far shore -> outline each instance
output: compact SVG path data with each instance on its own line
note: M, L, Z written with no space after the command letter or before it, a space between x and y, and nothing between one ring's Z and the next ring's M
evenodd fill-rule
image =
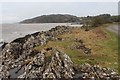
M81 25L77 24L70 25L72 24L70 23L34 23L30 24L32 23L28 24L23 24L16 23L12 24L3 24L2 27L2 37L4 41L4 42L8 42L8 43L12 41L17 38L22 37L24 37L26 35L41 31L45 31L50 30L50 29L55 27L59 25L72 26L73 27L74 26L78 26L76 27L80 26L81 28Z

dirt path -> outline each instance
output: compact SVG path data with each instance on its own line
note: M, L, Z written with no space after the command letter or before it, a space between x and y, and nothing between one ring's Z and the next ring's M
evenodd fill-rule
M115 24L108 26L107 29L108 30L115 33L120 36L120 28L117 28L120 26L118 24Z

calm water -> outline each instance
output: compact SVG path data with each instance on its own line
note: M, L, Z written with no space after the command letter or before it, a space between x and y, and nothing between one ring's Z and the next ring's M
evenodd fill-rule
M2 27L2 38L3 38L5 42L10 42L15 39L19 37L22 37L28 34L34 33L40 31L45 31L55 27L58 25L68 25L71 23L43 23L39 24L3 24Z

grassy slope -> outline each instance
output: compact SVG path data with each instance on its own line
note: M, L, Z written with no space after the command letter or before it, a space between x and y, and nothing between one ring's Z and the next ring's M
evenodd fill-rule
M82 30L79 28L74 28L71 32L63 34L64 35L61 35L57 36L60 37L66 40L62 41L49 41L46 45L35 47L35 50L41 51L44 48L51 47L58 48L56 49L60 50L69 55L74 63L79 64L86 63L86 62L90 64L98 64L103 67L109 67L116 70L117 72L118 62L118 54L117 56L118 52L118 42L117 44L118 40L116 34L111 32L107 30L105 26L101 26L103 27L99 27L92 30L88 31L87 32L82 29ZM80 38L79 39L83 40L84 43L87 47L92 49L92 54L87 55L83 53L82 52L81 50L73 49L72 49L69 47L75 44L79 44L73 40L76 38Z

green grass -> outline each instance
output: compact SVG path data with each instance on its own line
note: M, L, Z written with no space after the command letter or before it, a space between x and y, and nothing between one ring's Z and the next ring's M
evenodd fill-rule
M108 39L104 39L98 40L100 39L93 38L94 40L96 42L92 42L93 40L85 39L88 37L89 37L90 34L85 34L84 36L85 31L83 34L81 32L83 31L80 31L80 37L79 35L77 36L76 37L75 31L74 29L74 33L70 34L64 34L60 36L63 38L68 37L72 38L70 40L68 39L69 40L59 41L50 41L46 44L42 46L39 46L35 47L35 50L41 51L41 49L43 49L47 47L51 47L56 48L61 51L65 53L70 56L70 57L75 64L82 64L86 63L93 64L97 64L103 67L109 67L117 71L118 69L118 36L114 33L107 30L105 26L101 26L100 30L101 29L104 33L108 33L106 34L107 38ZM77 43L75 42L74 41L75 37L82 38L80 39L85 40L84 43L86 44L90 42L92 43L92 46L96 45L97 43L98 47L102 47L100 49L96 47L92 48L90 48L94 51L93 53L88 55L84 54L78 50L76 49L71 49L69 48L71 45ZM97 49L97 51L93 50L96 49ZM79 31L78 28L77 31ZM81 37L82 36L84 37Z
M118 35L115 33L107 30L106 27L102 27L102 30L107 33L107 35L109 38L107 40L101 41L98 43L103 47L105 48L97 52L98 54L103 53L107 56L105 57L101 56L104 57L100 59L100 61L108 62L111 64L108 64L108 68L109 67L113 69L118 70L118 63L117 65L118 61L118 40L120 40L120 36L119 38ZM99 57L98 60L99 61Z

